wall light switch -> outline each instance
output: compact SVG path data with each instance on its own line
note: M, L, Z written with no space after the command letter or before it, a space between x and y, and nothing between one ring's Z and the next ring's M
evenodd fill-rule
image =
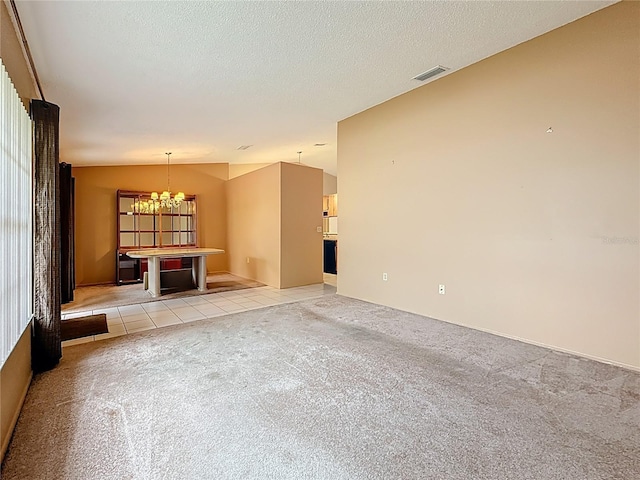
M317 226L316 229L318 233L322 233L322 226Z
M445 293L445 285L441 284L439 286L439 291L438 293L442 295L446 294Z

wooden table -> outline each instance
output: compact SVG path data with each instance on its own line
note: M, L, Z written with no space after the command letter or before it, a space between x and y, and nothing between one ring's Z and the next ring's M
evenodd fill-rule
M207 291L207 285L206 283L207 277L206 256L225 253L223 249L209 248L186 247L188 248L161 248L136 250L127 252L127 255L132 258L147 258L148 260L149 292L153 298L161 296L160 273L160 259L173 258L189 257L193 258L192 267L192 277L199 291Z

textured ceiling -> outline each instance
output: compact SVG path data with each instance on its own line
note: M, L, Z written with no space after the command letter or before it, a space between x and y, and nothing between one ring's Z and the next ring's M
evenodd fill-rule
M165 163L165 151L173 151L172 163L218 162L253 163L296 161L301 150L301 162L336 173L336 122L423 84L411 78L438 64L452 68L447 74L616 2L607 1L387 2L286 2L102 1L17 1L18 8L47 100L61 106L61 159L75 165L104 165ZM253 145L248 150L236 150L240 145Z

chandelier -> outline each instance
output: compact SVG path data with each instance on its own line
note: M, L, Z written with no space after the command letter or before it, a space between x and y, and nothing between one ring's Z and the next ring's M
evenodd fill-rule
M133 213L154 214L158 213L160 209L160 202L152 200L148 200L134 199L134 203L131 207Z
M166 152L167 158L167 190L163 191L159 196L157 192L152 192L149 200L136 200L132 206L132 210L136 213L145 213L156 214L163 208L171 209L174 208L178 208L185 199L185 195L183 192L179 192L172 197L170 187L170 160L171 152Z
M166 152L165 155L167 155L167 190L163 191L158 198L158 192L151 192L151 201L155 203L159 203L160 208L177 208L184 201L185 195L183 192L178 192L173 198L171 197L170 182L170 160L171 152Z

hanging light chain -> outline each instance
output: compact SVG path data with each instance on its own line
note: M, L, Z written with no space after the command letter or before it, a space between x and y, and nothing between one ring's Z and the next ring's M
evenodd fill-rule
M149 207L143 207L141 204L140 208L147 208L148 212L144 213L155 213L161 208L178 208L185 199L185 196L183 192L179 192L171 199L170 178L170 157L173 152L164 152L167 157L167 190L160 195L155 191L151 193L150 203Z
M170 157L172 153L173 152L167 152L165 153L167 156L167 190L170 194L171 193L170 184Z

